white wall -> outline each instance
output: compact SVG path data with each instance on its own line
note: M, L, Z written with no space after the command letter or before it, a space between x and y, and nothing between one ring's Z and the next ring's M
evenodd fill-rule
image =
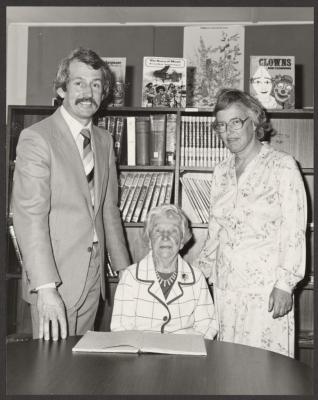
M28 25L24 24L10 24L7 28L7 78L6 93L7 105L25 105L26 103L27 66L28 54Z

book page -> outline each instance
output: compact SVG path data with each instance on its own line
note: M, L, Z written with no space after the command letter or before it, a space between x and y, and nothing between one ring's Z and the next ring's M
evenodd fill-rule
M141 346L142 336L142 332L136 331L107 332L87 331L77 344L73 347L72 351L77 352L110 352L137 353Z
M205 344L203 336L199 335L189 334L165 334L150 332L143 332L143 339L141 348L141 352L173 354L196 355L207 355L206 350Z

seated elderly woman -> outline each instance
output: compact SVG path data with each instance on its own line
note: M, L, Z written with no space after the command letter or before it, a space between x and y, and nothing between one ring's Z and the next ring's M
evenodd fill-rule
M187 219L181 209L173 205L163 205L150 210L145 221L144 234L150 245L150 252L139 262L130 266L124 270L115 294L114 305L111 324L111 331L130 330L152 331L164 333L191 334L199 334L208 339L213 339L217 332L218 328L215 317L214 306L205 278L198 268L190 266L178 253L191 237Z

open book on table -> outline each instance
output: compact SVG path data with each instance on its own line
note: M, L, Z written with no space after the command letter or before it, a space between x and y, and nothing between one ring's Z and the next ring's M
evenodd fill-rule
M147 332L131 330L130 331L104 332L87 331L77 344L72 349L73 352L88 352L131 353L154 353L173 354L196 355L207 355L203 336L191 334L164 334L153 332Z

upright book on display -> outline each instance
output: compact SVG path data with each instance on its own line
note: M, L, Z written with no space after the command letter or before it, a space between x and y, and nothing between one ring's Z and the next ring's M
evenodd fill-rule
M186 107L186 58L158 57L143 57L143 69L142 92L142 107Z
M125 87L126 65L126 57L102 57L103 60L106 61L109 67L112 74L113 84L108 104L108 107L120 107L124 106L125 100Z
M250 56L250 94L258 99L266 109L295 109L295 56Z

